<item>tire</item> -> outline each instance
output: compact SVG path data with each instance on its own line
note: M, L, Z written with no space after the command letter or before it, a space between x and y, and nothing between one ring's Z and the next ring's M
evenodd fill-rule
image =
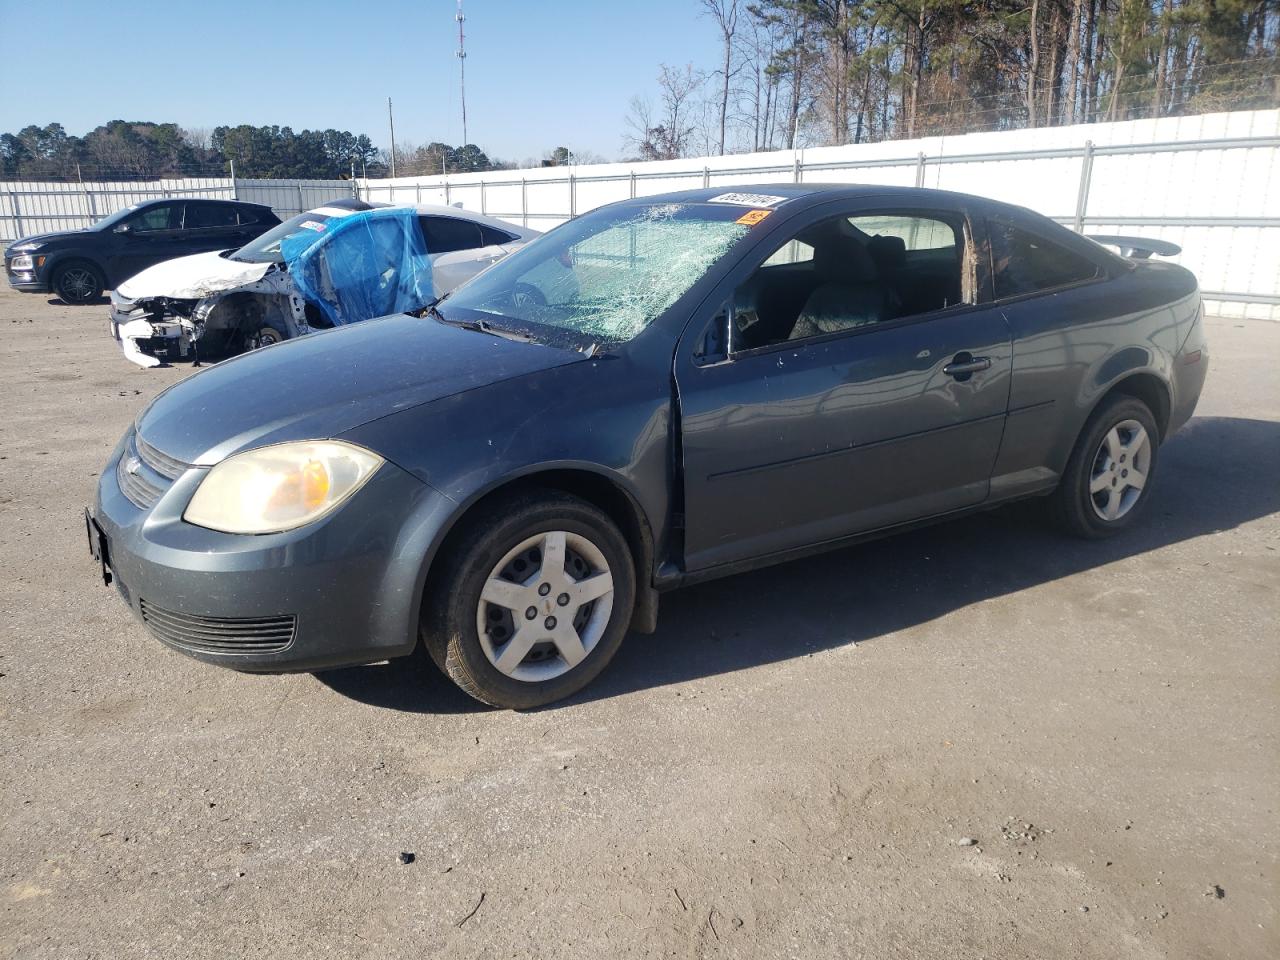
M96 302L101 296L105 287L105 280L101 272L93 263L83 260L74 260L57 267L52 279L53 292L65 303L71 305L82 305Z
M269 346L283 341L288 338L274 327L267 325L260 328L253 334L250 343L252 349L256 349Z
M635 573L630 548L615 524L598 508L576 497L546 489L495 503L466 527L455 545L435 562L442 575L433 577L424 598L421 636L433 660L465 693L490 706L526 710L564 699L585 687L603 671L619 648L631 618L635 597ZM609 593L596 593L604 587L603 573L611 577ZM502 598L505 603L491 602L484 594ZM597 595L578 604L576 597Z
M1116 535L1136 522L1145 508L1158 463L1159 433L1153 414L1142 401L1127 395L1115 395L1101 404L1090 417L1077 440L1058 488L1050 497L1051 512L1058 525L1071 534L1088 539L1099 539ZM1140 477L1141 486L1133 484Z

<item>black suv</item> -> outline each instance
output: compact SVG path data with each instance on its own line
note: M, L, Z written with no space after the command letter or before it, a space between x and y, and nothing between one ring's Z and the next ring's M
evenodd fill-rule
M5 249L4 262L9 283L14 289L36 293L54 293L68 304L91 303L129 277L157 263L184 255L240 247L281 222L266 205L234 201L199 199L164 199L143 202L118 211L86 229L45 234L21 239Z

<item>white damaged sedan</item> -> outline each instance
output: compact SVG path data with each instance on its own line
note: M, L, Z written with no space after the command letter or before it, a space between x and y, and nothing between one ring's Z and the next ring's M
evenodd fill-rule
M423 304L383 299L375 306L362 294L396 281L393 274L429 268L429 276L416 278L415 293L440 297L540 234L535 231L453 207L422 205L396 208L347 198L299 214L238 249L185 256L155 265L123 282L111 297L110 330L127 359L145 368L176 360L225 357L322 329L364 320L393 311ZM406 246L416 252L389 268L384 264L364 277L325 262L326 250L340 251L345 269L353 248L331 245L342 222L364 211L400 212L399 222L417 227ZM306 247L307 284L291 251Z

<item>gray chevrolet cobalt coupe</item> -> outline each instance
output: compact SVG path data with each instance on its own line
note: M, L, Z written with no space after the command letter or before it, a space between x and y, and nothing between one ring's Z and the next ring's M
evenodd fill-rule
M399 314L265 348L199 372L158 396L121 440L101 477L87 530L102 573L159 641L199 659L248 671L312 670L406 656L420 643L462 689L487 704L524 709L572 695L604 670L628 630L654 631L661 591L1023 498L1042 495L1065 530L1091 539L1119 533L1140 518L1158 473L1160 444L1192 415L1208 365L1197 280L1186 270L1148 255L1177 249L1133 238L1107 238L1125 257L1024 209L960 194L893 187L772 185L675 193L605 206L555 229L417 315Z

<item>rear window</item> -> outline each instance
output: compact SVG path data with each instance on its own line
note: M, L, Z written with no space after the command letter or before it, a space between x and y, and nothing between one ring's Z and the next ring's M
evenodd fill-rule
M489 226L484 224L479 224L483 245L500 245L512 242L518 239L515 235L506 232Z
M485 245L478 225L470 221L448 217L423 216L418 218L421 225L428 254L434 254L478 248Z
M997 300L1058 288L1093 279L1101 272L1098 264L1083 255L1005 221L994 219L988 221L991 244L994 295Z

